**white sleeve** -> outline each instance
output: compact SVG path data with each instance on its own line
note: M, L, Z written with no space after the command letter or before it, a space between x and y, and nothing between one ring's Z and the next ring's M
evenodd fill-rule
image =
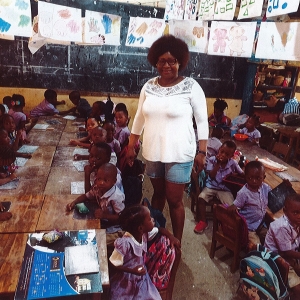
M145 95L145 91L147 83L143 86L143 87L140 93L139 101L138 106L134 119L131 131L131 133L138 135L142 135L141 134L143 130L145 121L142 111L142 107L146 97Z
M159 231L160 230L156 227L155 227L151 230L153 231L148 232L148 240L152 240L156 235Z
M109 259L111 263L115 266L122 266L123 264L123 260L124 258L122 254L115 249L114 250L112 254Z

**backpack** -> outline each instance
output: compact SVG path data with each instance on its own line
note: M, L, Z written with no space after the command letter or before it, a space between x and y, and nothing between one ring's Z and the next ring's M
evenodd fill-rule
M274 252L268 251L264 246L257 244L257 250L251 251L248 253L246 257L241 260L240 265L240 280L239 289L241 289L247 297L247 299L279 300L288 298L288 292L286 287L282 279L280 272L276 263L276 259L281 256L275 254Z

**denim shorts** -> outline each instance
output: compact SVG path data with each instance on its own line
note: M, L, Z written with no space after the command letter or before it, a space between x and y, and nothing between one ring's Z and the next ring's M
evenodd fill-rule
M146 159L146 169L145 173L151 178L164 178L168 181L172 183L180 184L184 184L190 182L190 177L193 165L193 161L188 162L184 163L167 163L147 161Z

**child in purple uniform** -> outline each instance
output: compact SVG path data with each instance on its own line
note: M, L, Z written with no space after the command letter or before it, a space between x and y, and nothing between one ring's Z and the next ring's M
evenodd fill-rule
M216 196L222 203L230 205L235 201L231 192L225 185L222 181L225 176L234 173L243 174L243 171L235 160L231 159L234 155L236 148L236 144L232 141L225 141L219 149L218 154L209 158L206 169L208 176L206 182L206 187L202 191L199 196L197 203L197 208L196 214L200 221L198 223L195 227L194 230L195 233L202 233L208 226L206 219L206 207L205 202L209 202L211 200Z
M261 135L258 129L255 128L259 125L259 116L254 115L249 118L248 119L246 123L244 128L238 130L238 132L249 136L247 140L254 144L260 145L259 144L259 140L261 136Z
M147 251L147 242L153 239L156 235L159 232L170 240L171 248L175 247L180 251L180 242L171 234L166 229L154 227L154 221L150 214L149 210L146 206L138 205L137 205L126 208L120 215L120 223L122 228L126 231L122 238L119 238L114 242L115 248L109 259L118 271L116 273L111 279L110 299L113 300L117 299L128 300L134 299L153 300L159 300L161 297L157 289L151 280L144 262L144 256Z
M300 194L291 194L286 197L283 210L285 214L271 223L265 239L265 247L272 251L278 252L290 265L288 276L288 285L292 292L291 297L292 300L299 299L300 291L300 267L299 263L300 255L299 249L300 241Z
M128 127L129 118L128 117L128 112L126 106L119 103L116 107L115 110L116 132L115 130L114 138L117 139L120 143L122 149L127 144L130 133L130 131Z

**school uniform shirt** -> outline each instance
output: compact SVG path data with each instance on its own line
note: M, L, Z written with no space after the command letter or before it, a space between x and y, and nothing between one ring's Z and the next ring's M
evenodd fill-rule
M292 225L285 214L271 223L265 239L265 247L272 251L288 251L290 250L295 251L299 251L300 236L299 232L299 228Z
M59 114L59 110L56 109L54 105L50 103L45 99L43 101L32 110L31 111L30 113L31 117L35 117L51 115Z
M122 150L121 149L120 142L116 139L115 138L109 143L108 141L107 144L111 147L111 151L117 154L118 153Z
M26 115L22 112L15 112L14 110L10 109L8 113L8 114L12 116L14 120L16 125L16 129L18 130L19 129L23 129L19 127L19 126L21 122L25 122L26 120Z
M220 167L218 171L217 172L216 177L213 179L208 176L206 182L206 187L209 188L217 190L229 191L231 190L227 188L223 182L224 177L225 177L230 174L234 173L243 174L243 171L235 160L231 159L229 159L225 167ZM217 162L217 160L216 156L214 156L209 158L207 165L206 171L209 172L213 169Z
M82 98L80 98L80 99L77 106L77 111L79 115L79 117L87 119L90 116L92 109L89 103L86 99Z
M219 149L222 145L221 141L217 138L216 137L212 137L208 139L207 144L207 154L206 159L208 160L210 157L215 156L219 153L218 152Z
M263 221L268 203L268 194L270 190L271 192L271 187L267 184L263 182L257 192L254 192L249 189L247 184L244 185L237 194L236 198L233 203L239 210L239 213L246 219L248 230L255 231Z
M240 133L248 135L248 141L252 142L256 140L254 139L260 138L261 136L260 132L255 127L254 131L250 132L248 130L246 127L243 128L239 130Z
M118 140L121 146L126 142L130 135L130 131L128 127L127 126L123 127L118 127L120 126L116 125L114 137L117 141Z
M96 200L99 206L104 212L112 215L117 214L119 214L125 207L124 200L125 202L125 196L123 192L115 185L103 195L101 196L96 185L93 185L90 191L85 194L88 199L91 200ZM106 230L107 233L113 233L118 231L121 230L120 226L118 225L109 226Z

